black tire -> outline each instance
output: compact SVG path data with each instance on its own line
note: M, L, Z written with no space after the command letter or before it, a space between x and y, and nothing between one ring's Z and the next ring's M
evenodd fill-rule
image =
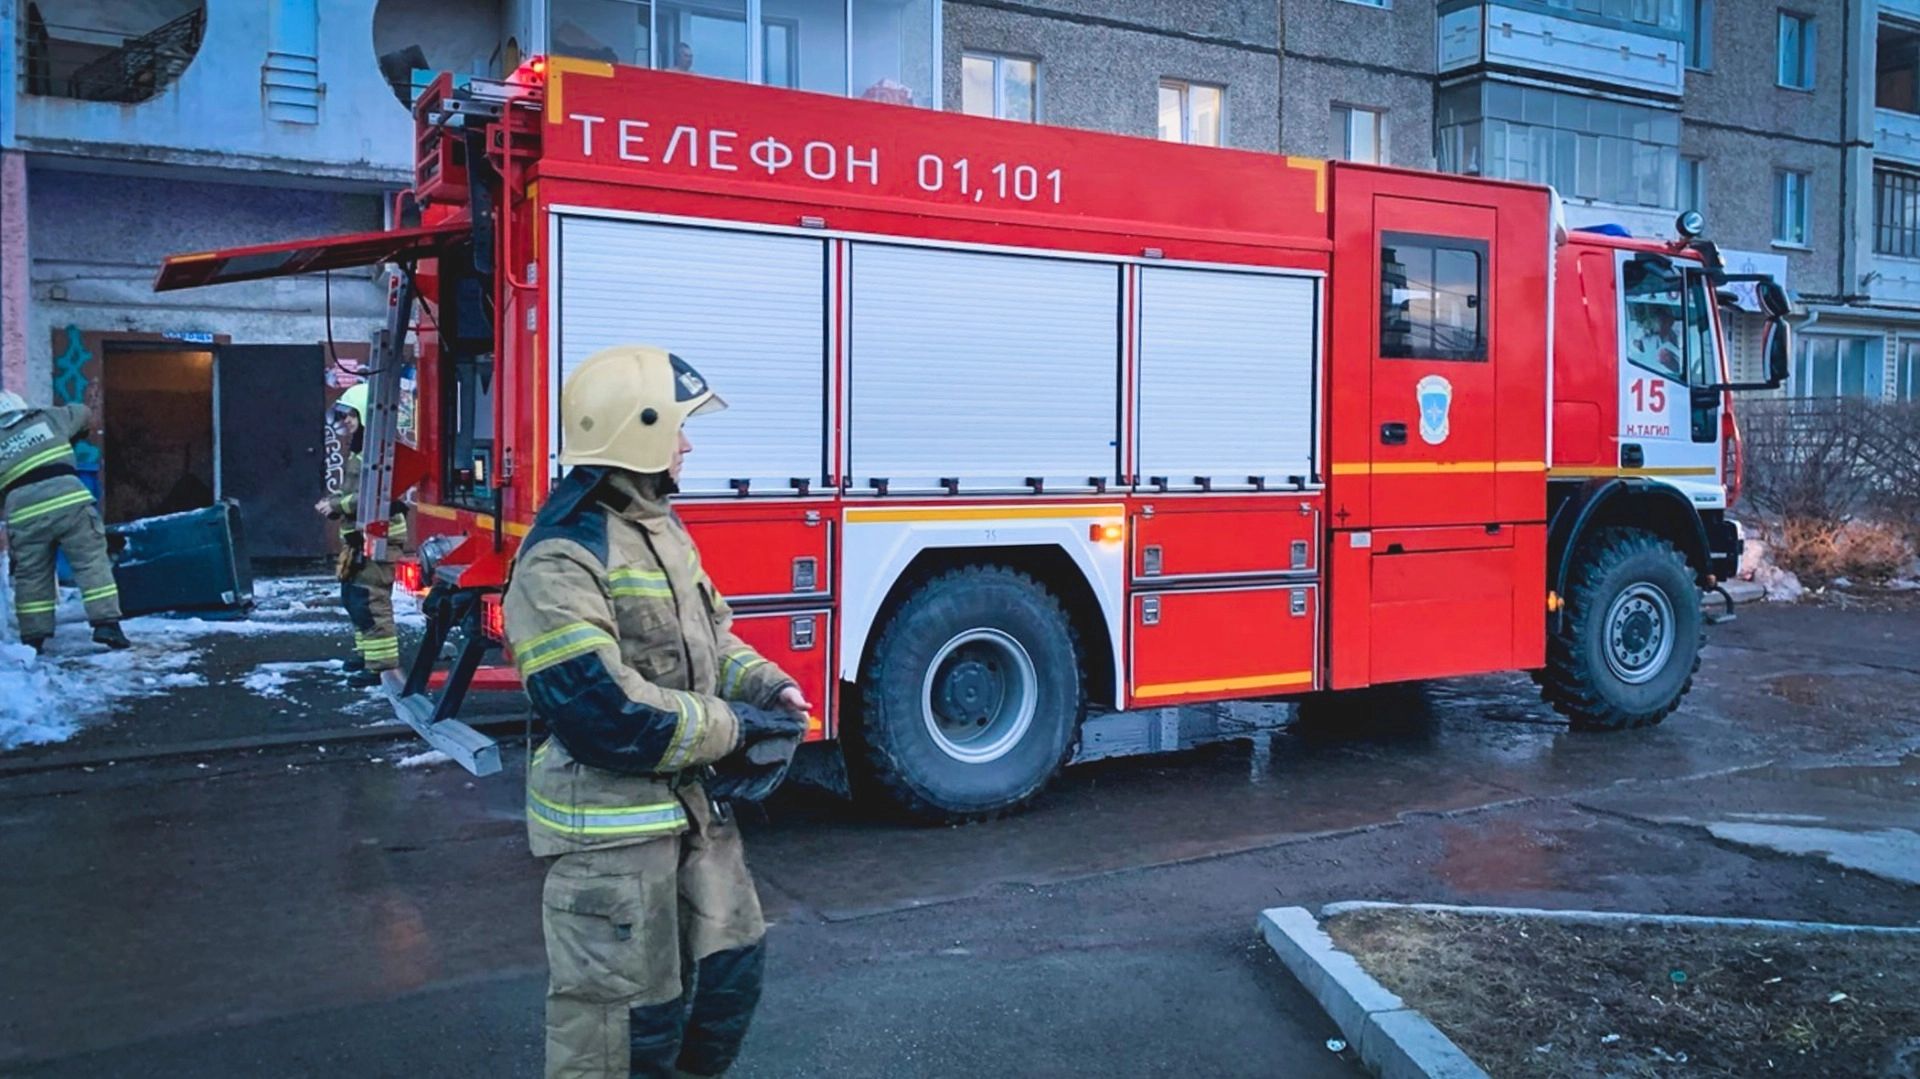
M1618 730L1655 725L1671 713L1689 690L1698 664L1704 629L1700 593L1692 566L1670 542L1649 531L1632 528L1605 528L1583 542L1564 597L1566 605L1559 632L1549 634L1547 666L1540 681L1542 698L1569 719L1574 730ZM1660 640L1663 633L1670 645L1662 658Z
M849 756L865 791L877 794L910 818L931 823L953 823L1008 814L1033 801L1069 758L1085 710L1084 677L1072 625L1057 599L1033 578L1003 566L982 566L946 572L920 585L888 620L864 670ZM1017 684L1030 686L1032 711L1018 706ZM928 710L930 697L944 702L943 709Z

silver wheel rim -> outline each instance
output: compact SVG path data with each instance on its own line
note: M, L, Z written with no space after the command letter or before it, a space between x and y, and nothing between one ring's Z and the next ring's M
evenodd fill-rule
M927 730L941 750L954 759L969 764L989 763L1007 754L1030 730L1037 706L1037 675L1028 651L1012 636L998 629L978 628L959 633L941 647L929 664L923 682L922 711Z
M1604 650L1609 667L1614 675L1628 684L1642 684L1657 676L1665 667L1673 652L1675 619L1671 602L1660 588L1642 581L1628 587L1610 604L1604 623Z

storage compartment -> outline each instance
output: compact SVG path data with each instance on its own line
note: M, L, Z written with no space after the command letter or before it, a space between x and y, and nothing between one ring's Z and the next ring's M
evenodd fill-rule
M1041 479L1048 490L1086 489L1091 478L1114 483L1117 466L1120 294L1120 269L1116 265L1074 260L855 243L850 250L850 471L857 491L885 478L889 492L942 490L942 479L957 480L961 492L1028 489L1028 478Z
M1317 588L1310 584L1143 593L1133 596L1130 615L1131 696L1134 707L1307 691L1315 688L1319 613Z
M733 479L749 480L753 492L790 493L793 477L824 483L826 346L825 242L815 239L563 215L557 221L556 372L554 430L559 433L557 403L567 376L592 352L615 345L648 344L665 348L694 366L730 406L724 416L688 425L695 446L679 483L688 492L730 492Z
M1165 482L1170 489L1244 489L1256 487L1255 476L1272 486L1313 477L1315 384L1319 310L1316 278L1276 274L1148 267L1140 272L1138 384L1138 483Z
M1377 545L1385 533L1377 532L1371 566L1370 646L1372 683L1452 676L1509 669L1514 665L1516 579L1514 547L1387 554Z
M789 612L742 615L737 612L733 624L734 633L795 679L824 725L809 732L808 741L828 737L834 733L829 654L831 635L831 613L822 609L815 611Z
M1287 498L1234 508L1156 504L1152 514L1138 513L1132 518L1133 578L1143 581L1173 578L1266 575L1317 570L1319 523L1318 498Z
M718 506L689 503L681 507L682 518L700 550L703 565L719 591L733 604L758 598L825 596L833 590L830 559L832 525L816 510L783 508L743 515Z

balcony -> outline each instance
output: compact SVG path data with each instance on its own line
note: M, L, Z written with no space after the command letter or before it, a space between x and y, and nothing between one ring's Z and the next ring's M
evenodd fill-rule
M1505 68L1544 77L1570 79L1655 95L1678 97L1684 90L1684 32L1674 0L1628 4L1614 0L1448 0L1441 5L1437 36L1437 66L1442 76L1483 67Z
M388 86L373 48L376 0L334 0L267 4L254 0L152 0L136 5L113 0L70 0L59 4L11 5L12 24L0 28L13 44L14 84L0 90L12 96L14 141L20 148L38 153L108 158L131 163L221 168L238 172L262 171L385 186L411 176L411 115Z

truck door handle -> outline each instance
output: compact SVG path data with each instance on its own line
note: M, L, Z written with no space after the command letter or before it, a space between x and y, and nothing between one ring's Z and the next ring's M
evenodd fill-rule
M1407 425L1402 422L1390 422L1381 424L1380 437L1382 445L1404 445L1407 441Z
M1643 467L1645 463L1644 450L1640 444L1627 443L1620 446L1620 457L1621 467L1628 468L1636 468Z

